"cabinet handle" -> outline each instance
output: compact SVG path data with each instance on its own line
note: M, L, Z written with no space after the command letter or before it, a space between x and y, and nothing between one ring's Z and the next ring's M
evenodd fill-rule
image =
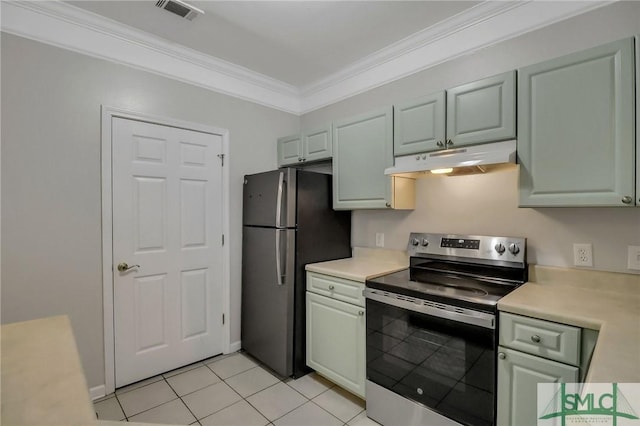
M329 290L334 290L335 288L335 286L333 285L329 285Z
M506 359L506 354L502 352L499 352L498 354L498 358L502 360Z
M364 316L364 311L359 311L358 314L360 316Z
M622 202L625 204L631 204L633 200L631 196L625 196L622 198Z
M535 343L540 343L541 341L541 340L540 336L536 335L532 335L534 336L531 336L531 340Z

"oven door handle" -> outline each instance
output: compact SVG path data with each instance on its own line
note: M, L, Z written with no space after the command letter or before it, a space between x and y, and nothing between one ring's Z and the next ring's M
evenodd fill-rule
M478 311L427 301L420 299L379 290L368 288L364 288L364 296L369 299L400 308L423 314L491 329L495 329L495 315Z

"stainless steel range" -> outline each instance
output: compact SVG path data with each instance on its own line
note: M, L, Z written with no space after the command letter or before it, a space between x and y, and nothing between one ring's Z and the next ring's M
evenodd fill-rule
M368 417L384 425L495 425L495 395L497 331L497 301L527 280L526 238L411 233L409 242L410 268L367 281L365 290L367 321L367 375L366 388Z

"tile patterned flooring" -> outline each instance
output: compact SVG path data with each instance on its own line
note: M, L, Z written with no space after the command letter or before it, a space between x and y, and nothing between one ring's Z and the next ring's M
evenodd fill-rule
M246 354L237 353L212 358L118 389L115 393L94 401L94 406L99 419L104 420L127 421L181 425L226 426L374 426L378 424L366 417L363 401L313 372L296 380L279 377Z

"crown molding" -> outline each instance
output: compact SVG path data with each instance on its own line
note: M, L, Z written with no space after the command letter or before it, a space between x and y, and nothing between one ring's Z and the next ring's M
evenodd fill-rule
M299 91L296 87L231 63L187 48L60 1L0 1L2 31L91 56L130 66L228 95L298 115L300 111L300 100Z
M612 3L617 0L593 1L569 1L555 2L524 0L520 1L486 1L410 36L374 53L342 70L312 84L299 88L232 63L190 49L60 1L0 1L2 31L81 53L90 56L122 64L290 113L301 115L348 98L437 65L520 35Z
M322 80L301 88L302 114L310 112L456 58L552 24L615 2L617 0L601 1L566 1L558 2L527 0L525 1L487 1L427 28L385 48Z

